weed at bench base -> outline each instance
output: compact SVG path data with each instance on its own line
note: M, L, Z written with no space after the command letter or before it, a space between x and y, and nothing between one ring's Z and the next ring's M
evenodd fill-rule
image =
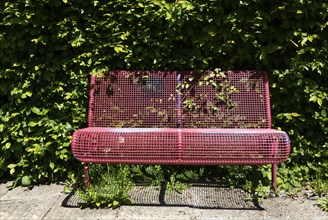
M321 207L324 211L328 212L328 197L324 197L326 198L319 198L318 201Z
M175 193L181 194L195 183L214 184L218 184L225 188L231 188L240 187L246 192L250 193L253 202L257 203L262 199L270 195L270 180L268 176L262 176L258 169L265 169L269 173L269 166L254 167L250 166L211 166L207 167L201 166L194 167L182 166L146 165L128 165L92 164L90 167L90 183L87 193L83 184L78 186L77 194L84 202L79 204L81 208L104 208L108 207L113 208L117 208L122 205L134 203L130 199L129 194L136 186L140 184L144 187L151 186L158 186L167 193L171 195Z
M177 170L170 166L150 165L131 165L121 164L117 165L105 164L92 164L90 167L90 184L87 192L84 185L77 185L79 181L74 181L74 183L70 184L73 188L77 186L77 194L84 202L79 204L81 208L106 208L104 207L117 208L124 204L132 204L128 196L128 192L135 188L136 184L141 184L146 187L149 186L164 186L166 192L171 193L174 191L178 193L182 193L182 191L190 187L189 181L199 179L203 172L203 167L188 168L183 166Z
M90 207L94 208L107 207L116 208L123 204L130 204L131 202L128 198L127 192L132 189L135 185L131 180L131 175L130 170L128 165L121 164L116 166L112 166L108 165L103 166L99 165L91 165L90 176L90 183L89 187L87 191L80 189L76 190L79 196L85 203L81 204L81 208ZM98 174L101 173L101 175Z

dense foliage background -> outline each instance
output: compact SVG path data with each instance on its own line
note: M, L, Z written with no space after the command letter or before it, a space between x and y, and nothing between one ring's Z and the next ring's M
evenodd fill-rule
M261 69L270 73L272 113L274 128L280 128L288 132L292 141L292 151L289 159L280 165L279 180L286 187L299 185L303 181L328 180L328 21L328 5L325 0L293 0L287 1L237 0L202 1L190 0L167 1L163 0L105 1L89 0L3 0L0 5L0 177L11 176L18 179L26 175L31 176L34 182L53 181L64 178L80 164L73 157L70 150L71 136L74 130L86 126L89 74L94 69L196 70L205 69ZM267 169L257 168L263 176L268 176Z

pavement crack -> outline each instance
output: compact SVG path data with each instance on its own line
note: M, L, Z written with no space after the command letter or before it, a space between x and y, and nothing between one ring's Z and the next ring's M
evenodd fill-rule
M121 208L120 206L116 212L115 219L113 220L117 220L119 217L119 213Z
M41 220L43 220L46 216L52 209L53 207L56 203L60 197L60 195L58 195L58 196L51 205L50 207L42 217Z

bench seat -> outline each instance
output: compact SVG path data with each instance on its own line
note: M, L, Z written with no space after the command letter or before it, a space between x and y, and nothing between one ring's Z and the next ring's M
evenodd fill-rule
M73 138L73 154L81 161L87 162L102 163L153 164L173 164L196 165L233 164L237 165L248 164L260 165L265 164L280 163L288 157L290 144L289 138L285 132L271 129L229 129L173 128L115 128L91 127L75 131Z

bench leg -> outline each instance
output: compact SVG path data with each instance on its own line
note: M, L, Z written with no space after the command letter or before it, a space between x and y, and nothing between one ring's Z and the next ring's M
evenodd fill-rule
M277 164L272 164L272 186L275 194L276 192L277 194Z
M89 185L89 165L90 164L86 163L84 165L84 170L85 182L86 192L88 191Z

